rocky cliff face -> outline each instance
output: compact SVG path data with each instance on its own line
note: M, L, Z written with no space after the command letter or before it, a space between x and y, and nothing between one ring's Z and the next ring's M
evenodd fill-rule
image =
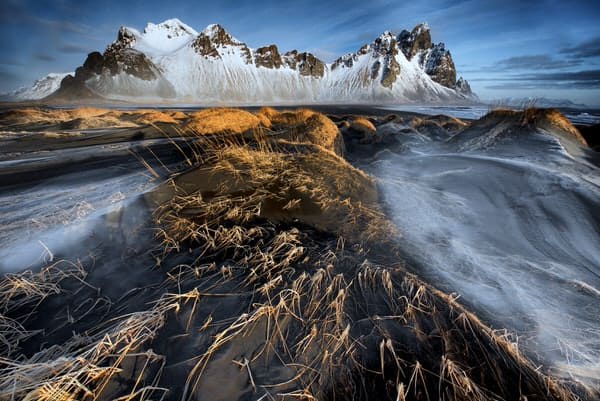
M272 44L272 45L261 47L255 50L255 57L254 61L256 66L271 69L280 68L282 65L282 60L278 50L277 46Z
M217 59L222 59L219 50L229 47L233 47L238 49L243 57L243 61L247 64L252 64L253 62L251 52L245 43L239 41L232 36L221 26L217 24L210 25L203 31L199 33L192 43L192 46L196 51L200 55Z
M106 97L131 98L136 97L178 99L189 101L242 101L263 102L300 101L304 102L415 101L467 100L472 95L468 83L462 79L457 82L455 66L450 53L442 43L432 44L429 28L424 24L419 25L410 32L404 31L397 35L386 31L371 43L363 46L355 53L340 57L328 65L311 53L294 50L282 55L275 44L253 49L234 37L221 26L214 23L199 33L175 18L159 24L148 24L142 32L124 27L119 30L116 40L102 53L96 52L90 53L82 66L77 69L74 75L64 81L59 93L76 96L87 90Z
M419 24L410 32L403 30L398 36L399 46L406 57L410 60L417 54L431 49L432 45L431 37L429 27L425 24Z
M422 64L425 68L425 72L436 82L440 83L440 84L450 88L454 87L456 83L456 71L455 66L449 51L445 49L445 45L443 43L439 43L423 54Z
M455 87L455 89L461 93L462 93L469 96L474 96L474 95L468 82L462 77L460 77L457 81Z
M290 52L287 52L284 56L284 63L290 68L299 72L303 76L310 76L316 78L321 78L325 75L326 66L323 62L312 54L307 52L299 53L296 49Z
M417 55L419 64L423 67L426 73L436 82L448 88L454 88L456 84L456 70L453 60L449 51L445 49L444 43L440 43L433 45L431 38L429 27L425 24L419 24L410 32L404 30L398 36L399 47L408 60L412 60Z

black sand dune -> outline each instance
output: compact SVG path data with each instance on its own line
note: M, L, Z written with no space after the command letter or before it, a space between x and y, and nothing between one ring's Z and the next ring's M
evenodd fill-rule
M87 111L101 122L116 118L118 131L75 135L76 130L26 140L31 133L5 136L1 166L2 243L0 266L7 272L0 285L0 399L53 400L263 400L272 399L341 400L590 400L598 398L598 290L600 226L596 211L600 199L597 158L557 115L513 116L470 124L446 117L376 116L362 120L332 112L331 119L307 110L287 114L264 108L255 114L239 112L169 115L175 122L125 124L140 117L134 114L116 115ZM5 129L55 130L74 115L4 115ZM546 346L559 341L568 342L563 350Z

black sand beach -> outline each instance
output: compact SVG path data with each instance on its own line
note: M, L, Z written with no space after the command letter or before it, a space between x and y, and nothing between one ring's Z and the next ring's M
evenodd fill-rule
M369 400L592 400L599 396L600 234L600 157L564 117L555 111L494 112L477 122L360 107L320 106L316 112L252 108L222 112L178 110L28 109L1 112L0 163L0 271L0 399L122 400L179 399L191 400L344 399Z

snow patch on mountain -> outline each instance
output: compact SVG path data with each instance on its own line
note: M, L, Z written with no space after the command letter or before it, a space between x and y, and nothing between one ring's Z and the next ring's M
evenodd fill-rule
M175 19L170 19L158 24L148 23L142 32L130 27L125 27L124 31L134 38L130 47L145 54L149 57L158 57L162 55L170 53L190 43L199 33L179 20Z

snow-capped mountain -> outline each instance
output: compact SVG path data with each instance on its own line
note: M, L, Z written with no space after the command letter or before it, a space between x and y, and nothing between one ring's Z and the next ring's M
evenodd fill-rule
M35 81L31 87L23 87L12 92L1 95L1 97L7 100L13 100L17 101L22 100L35 100L45 98L59 89L62 80L68 75L73 74L73 72L68 73L51 73L46 76Z
M142 101L161 101L203 103L288 103L341 102L350 103L373 102L408 102L467 101L475 99L467 82L461 78L457 81L453 59L443 43L432 44L428 25L420 24L410 32L404 31L397 35L387 31L355 53L343 56L328 65L309 52L291 51L281 54L275 44L254 49L234 37L218 24L210 25L200 32L174 18L158 24L149 23L142 32L130 27L120 27L116 41L109 45L103 54L96 52L90 53L82 66L77 69L74 75L66 77L53 97L61 99L99 96L111 99Z

